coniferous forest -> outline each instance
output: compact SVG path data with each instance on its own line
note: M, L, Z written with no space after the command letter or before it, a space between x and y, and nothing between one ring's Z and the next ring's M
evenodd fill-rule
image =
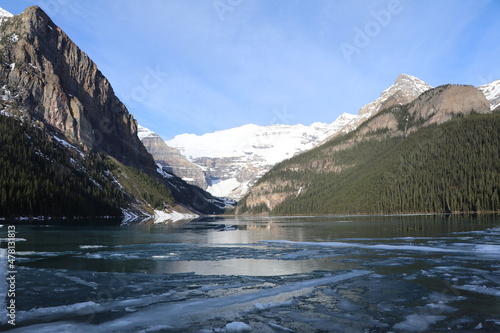
M36 216L55 217L73 217L122 216L121 208L126 207L131 200L146 202L153 208L163 208L165 204L173 204L174 200L171 193L164 185L138 170L122 165L101 153L94 152L83 154L73 149L69 149L47 135L45 131L27 120L23 121L19 118L0 115L0 217ZM117 179L122 183L117 186Z
M90 154L84 158L78 156L48 137L43 130L34 126L28 121L22 121L15 117L0 116L0 216L6 217L19 216L102 216L106 215L121 216L120 206L123 202L123 194L103 174L113 166L100 154Z
M500 113L496 113L455 118L443 124L420 128L406 137L377 135L372 139L365 139L350 148L336 151L331 149L353 138L355 132L337 138L322 146L278 164L258 182L284 183L283 193L301 187L305 189L298 195L290 195L288 199L274 208L271 213L276 215L301 214L355 214L418 213L485 212L500 211ZM340 171L324 171L295 167L315 160L334 161ZM244 199L240 205L240 212L259 213L269 211L265 205L247 207Z

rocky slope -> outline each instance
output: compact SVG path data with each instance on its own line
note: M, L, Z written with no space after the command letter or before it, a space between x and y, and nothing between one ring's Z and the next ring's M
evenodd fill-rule
M35 119L63 133L67 139L82 146L86 150L98 149L114 157L121 162L140 168L147 168L154 164L152 159L137 137L137 123L114 93L110 84L89 57L74 44L68 36L37 6L26 8L22 14L12 17L1 25L2 40L0 44L0 60L3 66L0 70L0 79L2 83L2 95L14 101Z
M489 102L479 90L471 86L449 85L445 85L427 91L421 95L411 103L403 105L391 106L376 114L359 126L358 139L371 133L384 132L388 132L392 135L406 135L417 130L422 126L434 124L441 124L459 115L464 116L474 113L479 113L483 114L491 111Z
M28 7L22 14L14 16L1 12L0 24L0 94L2 98L2 113L10 115L15 115L24 119L43 129L48 133L85 154L98 152L110 157L125 167L132 167L145 173L156 182L162 182L169 187L178 202L198 212L205 213L221 212L220 205L214 205L212 196L205 192L197 192L197 201L204 200L203 204L194 204L189 195L191 188L185 193L181 189L188 189L188 185L172 176L164 177L158 173L154 160L137 136L137 122L124 105L116 96L108 80L104 77L95 64L38 6ZM140 200L144 206L149 206L144 200Z
M176 149L168 146L162 138L157 134L146 128L139 125L138 130L138 136L148 151L153 157L157 164L161 165L164 170L181 178L188 183L199 187L205 190L208 186L205 175L201 167L192 163L186 158Z
M472 114L485 114L491 112L490 103L479 90L471 86L446 85L431 89L423 93L411 103L388 106L381 110L371 109L375 114L361 124L353 131L345 135L339 135L332 140L312 150L277 165L257 183L239 205L239 212L248 212L257 213L275 210L286 202L292 202L298 197L309 196L313 189L308 187L314 184L321 187L322 182L316 181L327 174L342 174L349 170L353 170L361 160L370 154L370 150L365 151L359 146L368 146L368 142L376 146L378 142L392 138L404 138L432 124L441 124L447 122L456 117L462 117ZM334 195L334 190L322 189L323 196ZM354 156L348 161L333 157L346 155ZM363 175L358 174L355 179L362 179ZM296 173L304 173L299 178Z
M376 114L381 110L394 105L401 105L409 103L416 99L422 93L432 88L432 87L423 81L413 76L405 74L401 74L395 81L394 84L382 92L379 98L361 107L358 113L357 119L349 124L345 130L349 131L353 130L363 122Z
M207 190L215 195L237 199L241 198L260 176L269 170L273 165L298 153L312 148L319 144L328 137L340 131L357 117L349 114L342 114L333 124L315 123L309 126L299 125L282 125L260 126L250 124L232 129L205 134L201 136L186 134L180 135L166 142L170 146L176 148L193 163L201 167L205 173L208 184Z

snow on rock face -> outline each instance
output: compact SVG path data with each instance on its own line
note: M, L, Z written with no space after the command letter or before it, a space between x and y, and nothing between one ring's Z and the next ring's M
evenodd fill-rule
M405 104L411 102L424 92L432 88L432 87L423 81L413 76L405 74L401 74L392 86L382 92L380 97L374 101L362 107L359 111L359 116L360 116L366 119L373 115L385 107L392 106L386 104L389 99L393 99L395 103Z
M229 178L229 179L213 182L213 184L206 189L208 192L215 196L222 197L223 197L239 188L243 188L246 189L246 188L245 184L240 182L235 178Z
M205 175L203 171L199 166L195 165L189 161L176 149L168 146L158 134L144 127L139 125L137 135L150 154L152 155L159 168L175 175L182 179L188 183L198 186L204 190L208 187ZM160 169L160 173L165 176Z
M496 80L488 84L480 86L478 88L485 96L488 101L490 102L491 110L493 110L500 106L500 80Z
M3 21L7 20L8 18L13 17L13 14L12 14L5 10L0 7L0 25L1 25Z
M251 185L275 164L293 156L298 153L314 148L326 139L344 129L347 125L358 117L344 112L335 122L328 124L317 122L309 126L301 125L281 125L261 126L250 124L235 128L205 134L200 136L192 134L183 134L165 142L170 146L178 149L192 162L201 167L212 181L207 190L214 195L238 199L245 195Z
M155 134L155 133L147 128L144 127L140 125L138 125L138 128L137 135L139 138L141 140L147 137L154 136Z
M297 152L312 148L317 143L342 129L344 125L357 116L344 113L333 124L315 123L309 126L299 125L281 125L261 126L250 124L235 128L205 134L200 136L192 134L181 134L166 143L180 150L187 157L192 160L203 157L219 158L232 157L244 158L245 160L254 159L254 155L261 158L261 164L274 164L292 156Z

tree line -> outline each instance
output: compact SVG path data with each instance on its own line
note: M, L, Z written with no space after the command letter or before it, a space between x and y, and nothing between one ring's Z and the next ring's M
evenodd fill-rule
M405 137L382 135L364 140L347 149L336 151L331 148L353 138L353 134L348 134L324 145L279 164L260 180L271 183L286 180L296 188L303 187L304 191L298 196L293 195L286 201L273 209L272 214L280 215L303 214L355 214L364 213L381 214L433 212L438 213L491 211L500 211L500 124L500 114L496 112L488 115L474 115L466 117L458 117L440 125L433 125L419 129ZM322 159L342 167L341 171L313 170L306 167L308 162ZM243 200L240 206L248 212L254 213ZM265 211L265 207L260 206L255 208L260 212Z

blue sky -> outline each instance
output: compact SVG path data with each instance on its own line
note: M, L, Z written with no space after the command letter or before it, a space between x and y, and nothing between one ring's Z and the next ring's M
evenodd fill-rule
M94 60L139 123L157 132L166 140L183 133L201 134L251 123L260 125L332 122L343 112L356 113L361 106L375 99L402 73L416 76L433 86L450 83L481 85L500 78L500 1L474 0L387 0L379 1L343 0L135 0L0 0L0 6L16 15L31 5L38 5Z

